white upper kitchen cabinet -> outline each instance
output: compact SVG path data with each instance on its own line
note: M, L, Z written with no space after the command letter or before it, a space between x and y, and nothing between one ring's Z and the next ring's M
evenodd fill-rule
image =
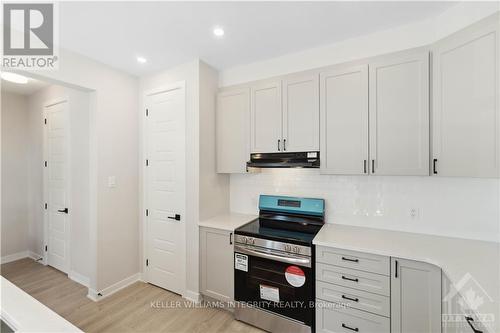
M251 152L260 153L278 152L283 150L282 133L282 106L281 79L274 81L270 81L256 85L251 88L251 115L250 124L251 132L250 136L251 142Z
M391 317L391 333L407 333L414 332L441 333L441 269L433 265L421 262L396 258L391 258Z
M499 17L495 15L438 42L433 49L433 155L433 174L441 176L486 177L498 177L499 173L500 125L499 100L499 70L500 63L499 40Z
M319 151L319 82L317 74L307 74L288 77L283 80L283 134L282 151L290 152Z
M361 65L331 70L320 74L320 85L321 97L320 101L321 127L321 164L320 171L324 174L338 174L351 175L368 173L368 69L368 65Z
M429 53L425 51L413 51L382 57L369 65L369 93L370 145L371 173L377 175L429 175Z
M216 118L216 141L217 173L246 173L246 163L249 159L250 119L250 88L241 88L221 92L217 95Z

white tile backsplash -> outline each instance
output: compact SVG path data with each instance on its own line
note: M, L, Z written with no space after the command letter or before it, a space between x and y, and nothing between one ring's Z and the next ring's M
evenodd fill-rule
M302 169L262 169L261 173L249 174L234 174L230 176L230 203L231 211L241 213L254 214L258 212L258 195L263 194L272 194L324 198L326 202L326 210L327 222L386 229L500 242L500 180L496 179L429 177L363 176L340 176L320 175L318 170Z

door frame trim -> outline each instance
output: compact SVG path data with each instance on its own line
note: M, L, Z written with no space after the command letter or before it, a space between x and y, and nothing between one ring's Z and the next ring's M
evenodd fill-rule
M71 204L71 161L71 139L70 135L71 131L70 126L70 101L68 96L65 95L59 98L48 100L43 103L43 119L47 119L46 108L59 104L66 103L67 111L65 122L66 122L66 132L67 144L66 148L67 160L65 171L67 176L66 187L66 199L69 212L66 217L67 229L66 233L67 241L67 255L66 270L65 274L69 274L71 270L71 213L72 209ZM48 209L43 208L43 238L44 242L42 252L42 262L45 266L49 265L48 258L48 251L45 251L45 246L49 246L49 224ZM48 203L48 177L47 168L42 164L42 169L43 175L42 179L43 195L43 199L44 203ZM43 161L48 161L48 136L47 127L44 123L43 128Z
M141 172L140 185L139 187L142 192L140 196L141 201L140 205L141 243L142 256L139 257L141 261L139 265L142 269L142 280L149 284L149 276L146 261L149 255L148 232L148 218L145 213L148 200L147 195L147 169L145 161L148 157L148 152L147 129L148 122L145 111L148 107L147 98L152 95L179 89L183 89L184 111L184 148L186 148L187 109L187 103L186 80L181 80L170 84L160 85L153 89L145 90L142 95L141 109L139 115L141 126L140 128L142 132L140 138L142 141L141 147L142 151L139 162ZM181 269L183 278L182 283L182 296L185 297L187 290L187 245L186 224L188 223L186 211L187 181L187 172L184 175L184 203L181 215L184 216L183 223L183 245L181 259ZM186 169L187 163L187 155L185 152L184 161L184 169Z

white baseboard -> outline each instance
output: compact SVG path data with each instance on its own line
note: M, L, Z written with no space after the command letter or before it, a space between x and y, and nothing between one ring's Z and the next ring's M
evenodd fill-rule
M89 288L87 297L94 301L99 301L134 283L141 280L141 273L137 273L120 281L108 287L103 289L99 292Z
M28 251L22 251L16 253L4 256L1 257L1 264L3 264L18 260L29 257L29 255Z
M90 279L87 277L81 274L74 271L70 271L68 275L69 278L74 281L88 288L89 288L90 283Z
M43 259L43 256L36 253L32 251L28 251L28 257L36 261L40 261L44 260ZM42 260L38 260L41 259L42 259Z
M189 290L186 290L182 297L197 304L199 304L201 301L201 297L200 293Z

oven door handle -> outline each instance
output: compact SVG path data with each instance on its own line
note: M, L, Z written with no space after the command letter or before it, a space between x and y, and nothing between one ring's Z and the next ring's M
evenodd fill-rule
M302 265L302 266L311 267L311 262L310 258L287 257L262 251L251 249L244 247L236 245L234 249L235 252L239 252L245 254L262 258L274 260L286 263Z

